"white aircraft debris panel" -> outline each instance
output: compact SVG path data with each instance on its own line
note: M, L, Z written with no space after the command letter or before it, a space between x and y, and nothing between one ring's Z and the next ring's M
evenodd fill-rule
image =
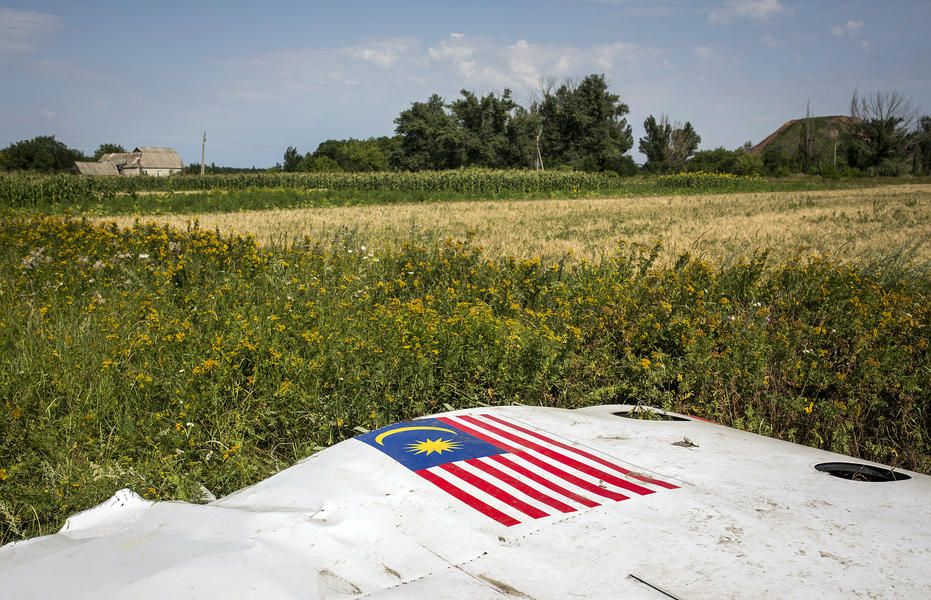
M650 420L630 419L631 406L604 406L575 410L509 407L457 411L388 426L333 446L256 485L205 505L168 502L150 503L124 489L105 504L70 518L58 534L0 547L0 596L14 598L411 598L681 598L929 598L931 590L931 478L727 428L685 416L656 412Z

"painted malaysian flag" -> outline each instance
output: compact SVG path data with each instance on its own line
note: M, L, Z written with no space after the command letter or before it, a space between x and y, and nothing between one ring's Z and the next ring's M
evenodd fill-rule
M460 501L503 525L512 526L530 519L538 519L577 511L677 487L660 479L630 470L611 458L561 440L555 436L491 414L461 414L400 423L364 434L357 439L381 451Z

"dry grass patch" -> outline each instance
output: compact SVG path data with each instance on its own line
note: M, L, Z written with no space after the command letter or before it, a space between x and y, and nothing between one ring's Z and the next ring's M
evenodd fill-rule
M688 251L714 261L764 248L782 257L799 251L834 256L847 260L866 260L893 252L906 252L914 262L931 263L931 185L902 185L855 190L811 191L714 195L523 201L483 201L320 208L205 214L196 217L200 227L231 233L254 234L261 243L287 243L304 238L327 240L348 235L373 248L395 247L414 232L444 238L469 238L493 253L514 256L570 257L595 260L614 252L619 241L648 244L663 239L666 258ZM141 219L183 227L192 223L195 217L168 215ZM116 217L121 226L131 225L137 217Z

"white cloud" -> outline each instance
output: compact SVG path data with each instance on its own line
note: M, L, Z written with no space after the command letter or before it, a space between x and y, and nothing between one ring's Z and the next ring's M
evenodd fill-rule
M861 20L848 20L844 25L836 25L831 28L831 33L836 36L843 36L848 35L852 36L857 35L865 23Z
M761 22L766 21L775 16L791 14L791 11L778 0L729 0L709 13L709 19L712 23L725 24L741 19Z
M403 64L419 51L419 42L408 38L392 38L369 41L363 44L334 48L302 48L282 50L223 61L226 66L240 75L231 80L226 92L235 98L251 102L264 102L283 99L314 92L334 86L352 87L360 85L360 81L375 79L394 70L398 64Z
M549 77L563 78L593 71L608 72L618 65L640 57L645 50L634 44L618 42L587 47L533 43L523 39L517 40L511 44L502 44L482 38L468 38L464 36L452 36L427 49L426 56L433 68L448 75L453 74L460 78L462 84L488 88L517 87L534 89L542 79Z
M398 38L371 42L366 44L341 48L337 52L345 56L367 62L383 68L391 68L406 54L415 48L416 41L406 38Z
M25 54L35 50L43 38L60 28L63 22L58 16L27 10L22 10L0 7L0 59L11 56Z
M470 41L466 41L464 35L455 33L450 35L448 40L442 40L437 47L431 47L427 49L427 57L432 61L438 63L449 63L455 66L459 73L467 77L471 76L475 69L476 65L472 58L475 49Z
M240 99L253 102L289 98L300 94L315 93L326 88L331 95L336 89L357 86L369 89L411 89L406 96L414 98L425 92L454 93L464 87L481 92L509 87L518 93L532 94L544 78L564 79L593 73L618 74L626 78L647 75L662 65L663 53L658 50L622 41L589 46L537 43L522 39L507 43L458 33L454 33L426 47L415 39L372 40L355 46L332 48L297 48L226 61L231 71L238 74L228 93Z
M703 60L707 60L711 58L713 54L711 49L706 46L698 46L695 48L695 52L698 57Z
M767 32L760 38L760 42L764 45L771 48L780 48L782 45L772 34Z

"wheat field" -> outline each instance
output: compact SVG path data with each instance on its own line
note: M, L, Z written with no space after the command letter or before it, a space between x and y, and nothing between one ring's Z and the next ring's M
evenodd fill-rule
M414 236L473 240L491 253L512 256L598 260L613 253L620 242L651 244L662 240L664 259L688 252L715 262L763 248L778 256L821 254L848 261L861 261L896 253L916 263L931 263L931 185L910 184L854 190L808 191L590 199L449 202L277 210L142 217L100 217L99 221L114 221L125 227L137 221L165 223L182 228L192 226L196 217L199 227L229 233L252 234L263 244L289 243L307 238L323 241L348 238L373 250L393 247Z

